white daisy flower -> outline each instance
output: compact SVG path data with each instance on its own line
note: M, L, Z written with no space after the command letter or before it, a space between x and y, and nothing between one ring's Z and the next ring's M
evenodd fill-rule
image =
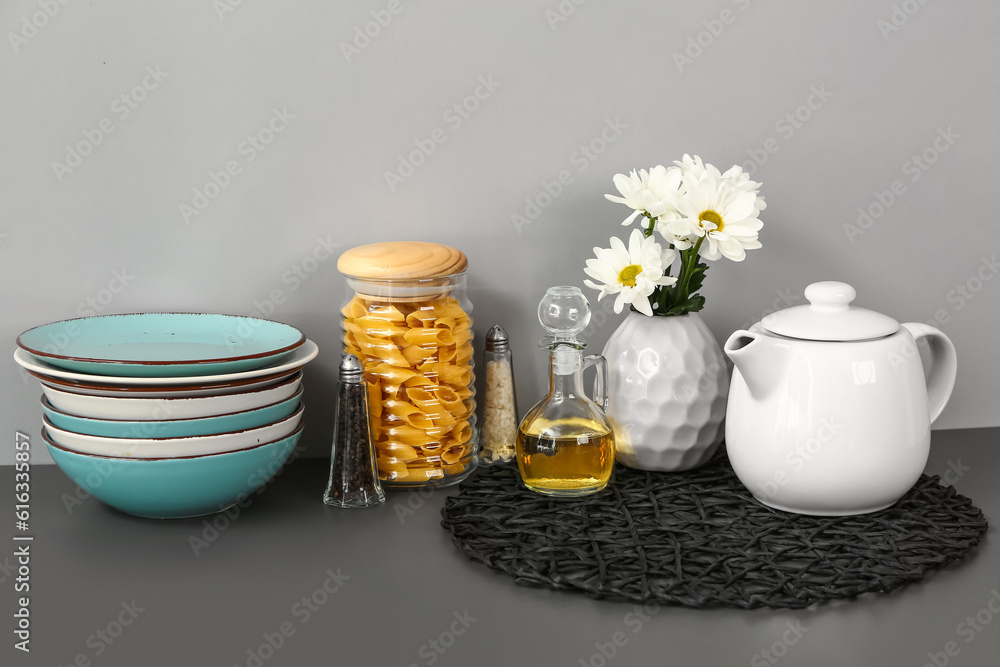
M585 285L590 288L600 290L598 300L609 294L618 294L613 308L615 313L620 313L625 304L631 304L640 312L648 316L653 315L649 297L657 287L673 285L678 279L664 275L675 259L675 251L669 248L665 249L652 237L645 238L642 231L634 229L630 235L628 249L618 237L611 238L611 248L594 248L596 259L587 259L585 273L597 281L585 280Z
M706 172L711 174L718 179L721 175L717 168L712 164L705 165L699 156L691 156L685 153L680 161L673 162L686 176L690 174L695 179L700 179Z
M656 219L654 229L658 232L669 245L679 250L685 250L693 246L699 237L695 234L691 234L679 235L671 232L668 228L668 223L681 219L681 215L676 210L669 210Z
M758 232L763 226L757 215L767 206L758 194L760 184L750 180L748 175L736 165L723 175L709 165L699 170L700 159L696 157L690 161L692 168L684 172L681 190L669 198L678 215L661 224L661 233L684 239L683 243L700 243L699 254L708 260L715 260L724 256L736 262L745 259L745 251L762 247L758 239Z
M681 170L675 167L667 168L661 165L648 170L642 169L637 173L634 169L629 175L619 174L614 176L613 181L621 196L605 194L608 200L626 205L635 210L623 221L622 226L628 226L639 214L645 214L652 218L656 218L671 209L666 200L671 194L676 192L681 182Z

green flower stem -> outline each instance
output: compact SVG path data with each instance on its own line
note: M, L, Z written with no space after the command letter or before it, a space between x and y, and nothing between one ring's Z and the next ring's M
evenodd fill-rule
M678 279L674 286L669 288L659 287L654 291L653 298L658 305L659 312L668 312L687 303L690 297L690 283L695 269L698 263L699 251L705 237L700 237L693 247L680 251L681 260ZM654 234L656 220L647 211L642 214L649 223L641 228L646 239ZM699 304L693 308L689 304L686 308L687 312L693 312L701 309ZM669 276L671 272L671 267L666 267L664 275Z
M678 278L676 297L676 304L684 303L689 297L688 291L690 279L695 265L697 262L698 254L705 237L700 237L693 247L681 252L682 258L682 264L680 274Z

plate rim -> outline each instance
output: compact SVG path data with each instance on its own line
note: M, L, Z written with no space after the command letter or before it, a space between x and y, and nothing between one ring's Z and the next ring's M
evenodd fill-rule
M303 420L305 405L301 401L293 412L278 420L252 428L240 429L213 434L206 434L194 436L169 436L149 438L135 438L128 436L97 436L79 433L53 425L46 414L42 416L43 427L49 431L53 430L63 433L68 433L85 441L113 441L118 440L132 442L146 441L160 444L172 441L208 441L209 439L227 436L234 436L267 429L298 418L300 426ZM61 447L77 451L64 445L60 445Z
M203 417L188 417L166 420L154 420L158 424L174 424L182 422L188 422L227 417L269 409L297 398L301 403L304 395L304 387L300 386L296 392L287 398L256 408L235 411ZM38 399L43 408L43 416L48 416L44 413L46 409L59 415L86 421L119 424L134 424L149 423L150 420L131 420L109 419L83 416L61 410L52 405L43 393ZM100 437L117 437L115 436L96 436ZM83 436L92 434L79 434ZM62 427L55 425L57 429Z
M135 392L154 391L174 393L215 389L230 389L238 390L254 383L274 380L276 384L299 370L294 369L257 377L223 381L194 385L177 385L152 388L144 386L101 384L82 382L43 374L37 371L25 368L26 372L42 383L50 383L54 388L76 393L73 389L87 389L93 391L108 391L120 396Z
M164 366L214 364L243 361L278 355L292 351L304 344L307 339L304 333L294 325L258 317L220 313L168 312L139 312L137 313L112 313L59 320L35 326L21 332L16 339L17 346L38 357L86 363L128 366ZM22 341L23 336L39 329L76 322L96 320L100 318L130 318L161 315L202 316L230 318L241 320L254 320L287 327L298 333L299 337L294 343L275 349L251 354L205 359L171 360L128 360L73 356L41 351L32 348Z
M156 377L132 376L112 376L91 374L59 368L35 357L21 346L16 349L13 356L16 363L27 371L33 370L42 375L80 381L93 384L151 386L168 386L188 384L210 384L214 382L228 382L234 380L256 378L273 373L300 368L315 358L319 352L318 344L307 338L304 343L292 351L292 355L279 365L270 365L242 371L212 375Z
M295 430L285 437L271 441L227 452L204 454L163 457L140 458L136 457L117 457L113 456L80 452L66 447L54 442L44 428L40 433L47 446L84 458L98 458L119 461L162 461L195 459L204 457L221 456L249 451L277 444L296 436L300 437L305 427L303 420Z

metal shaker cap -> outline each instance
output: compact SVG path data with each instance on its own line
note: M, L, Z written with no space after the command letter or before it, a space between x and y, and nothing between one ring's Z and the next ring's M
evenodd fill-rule
M485 338L485 350L489 352L506 352L509 348L509 337L507 332L499 325L494 325L489 331Z
M353 354L348 354L342 360L339 371L340 383L357 384L362 382L363 376L363 367L358 357Z

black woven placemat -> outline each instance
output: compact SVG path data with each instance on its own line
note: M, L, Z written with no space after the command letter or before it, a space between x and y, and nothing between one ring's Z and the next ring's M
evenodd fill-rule
M643 472L616 465L612 483L601 493L578 499L552 499L526 490L514 465L487 467L460 485L458 494L445 499L442 525L452 533L454 543L470 558L513 576L517 583L583 591L591 596L697 607L802 608L825 600L853 598L867 592L888 593L964 557L977 545L989 526L981 510L949 486L942 486L938 477L925 476L893 507L875 513L850 517L810 517L773 510L756 501L737 479L723 454L699 469L673 474Z

